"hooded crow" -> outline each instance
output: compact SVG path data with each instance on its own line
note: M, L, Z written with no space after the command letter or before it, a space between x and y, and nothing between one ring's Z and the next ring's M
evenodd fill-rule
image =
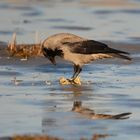
M63 58L65 60L72 62L74 65L74 73L71 79L73 81L79 74L82 70L82 66L95 60L100 59L107 58L111 58L116 57L124 59L131 60L131 58L127 56L129 53L111 48L106 45L106 44L93 40L86 39L76 35L68 33L58 33L60 34L56 34L49 37L42 43L42 49L44 56L46 56L52 63L56 65L55 56L59 56Z

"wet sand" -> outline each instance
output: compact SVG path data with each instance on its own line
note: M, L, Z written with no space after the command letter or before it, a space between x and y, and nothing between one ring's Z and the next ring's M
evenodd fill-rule
M137 17L139 11L138 9L140 5L137 1L133 2L127 1L127 4L123 4L119 1L114 10L112 7L113 4L104 6L100 3L96 4L89 0L85 3L84 1L77 2L77 1L70 2L64 1L63 4L59 1L57 2L35 1L35 3L24 1L7 1L0 1L0 14L1 18L0 35L0 117L0 137L10 137L16 135L32 134L33 135L46 135L71 140L71 139L78 140L81 138L85 138L90 139L94 136L108 136L104 139L113 140L120 140L122 139L135 140L139 139L140 125L140 93L140 56L139 21ZM41 40L54 33L61 32L69 32L77 34L81 36L102 41L111 47L129 52L133 60L130 62L119 59L112 59L100 60L84 66L81 74L82 86L77 86L69 85L63 86L59 84L59 78L63 76L67 77L71 77L73 69L71 64L66 62L61 59L57 59L58 64L54 67L45 57L35 57L29 58L26 62L16 57L9 57L5 49L6 45L11 39L13 32L17 32L17 43L33 43L35 30L38 30L41 34L40 36ZM127 112L131 112L130 118L125 120L93 120L86 118L79 114L71 111L74 100L79 100L86 106L99 114L115 114ZM71 15L71 9L75 14ZM7 16L7 18L3 16L4 12Z

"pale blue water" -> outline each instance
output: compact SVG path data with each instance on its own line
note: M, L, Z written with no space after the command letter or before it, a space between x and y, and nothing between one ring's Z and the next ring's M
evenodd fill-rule
M96 1L89 1L91 0L84 1L80 0L70 1L57 0L36 2L34 1L27 1L18 1L14 3L11 0L10 2L4 1L0 1L0 31L1 37L0 35L0 40L6 41L10 41L12 33L15 32L18 34L18 40L20 43L27 42L34 43L34 35L37 30L40 35L41 40L46 38L46 37L55 33L62 32L68 32L83 36L91 39L102 40L107 40L123 42L140 43L140 30L139 26L140 20L139 15L140 17L140 2L132 0L130 1L122 1L122 4L117 5L112 7L111 4L100 4L96 5Z
M105 139L112 140L125 139L132 140L130 139L138 140L140 135L139 133L140 129L140 98L139 94L140 84L140 76L139 74L140 68L139 64L95 64L85 66L81 75L82 81L83 81L82 86L61 86L58 81L61 76L71 77L72 66L64 63L62 66L61 62L55 69L53 65L43 65L45 64L31 66L27 65L19 66L1 66L0 75L0 136L10 136L16 134L47 134L66 139L78 139L82 137L90 138L96 134L105 134L110 135ZM126 112L131 112L130 118L126 120L91 120L71 111L74 100L82 100L83 105L95 110L96 113L114 114ZM12 81L16 75L17 80L23 80L16 86Z

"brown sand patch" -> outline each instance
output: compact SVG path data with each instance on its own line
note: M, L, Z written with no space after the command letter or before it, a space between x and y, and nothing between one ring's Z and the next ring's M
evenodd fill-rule
M26 136L15 136L12 138L10 139L13 140L61 140L59 138L53 137L47 135L43 136L30 136L24 135Z
M86 1L82 0L81 3L82 4L87 6L102 7L107 7L122 8L136 8L140 7L140 5L131 1L127 1L117 0L93 0L95 1L91 0Z
M42 55L42 51L41 42L40 43L32 44L17 44L16 41L16 34L13 34L13 38L12 42L8 44L7 50L10 56L13 56L27 59L28 57L35 56L40 56Z
M7 140L64 140L60 138L59 138L46 135L40 135L42 136L38 135L23 135L25 136L19 135L15 135L17 136L9 137L5 137L2 139ZM97 140L111 136L107 134L94 134L92 138L90 139L93 140ZM80 138L80 140L87 140L87 138Z

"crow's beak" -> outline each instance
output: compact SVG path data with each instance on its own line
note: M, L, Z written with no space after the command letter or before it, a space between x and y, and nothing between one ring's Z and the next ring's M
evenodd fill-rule
M50 57L49 59L52 63L52 64L56 65L55 57Z

